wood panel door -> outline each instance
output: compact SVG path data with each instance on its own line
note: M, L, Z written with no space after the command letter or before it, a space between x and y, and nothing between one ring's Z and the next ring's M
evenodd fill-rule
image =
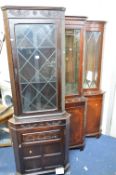
M100 125L101 125L102 111L103 97L103 93L102 95L94 96L89 96L85 97L87 98L87 104L86 119L86 135L89 136L99 136L101 132Z

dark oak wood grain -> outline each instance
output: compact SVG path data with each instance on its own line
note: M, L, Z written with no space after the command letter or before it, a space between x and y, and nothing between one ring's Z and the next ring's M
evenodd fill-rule
M64 93L64 34L65 30L64 25L64 14L65 8L51 7L34 7L6 6L2 7L4 19L5 31L7 46L10 75L12 90L14 109L14 117L9 122L9 126L12 138L16 164L16 169L18 174L31 174L33 175L38 174L55 173L56 168L63 167L65 171L69 166L68 150L69 136L70 114L65 112Z
M24 119L23 122L20 120L14 120L14 118L12 118L9 122L9 126L12 137L13 144L15 156L17 171L21 173L22 174L26 174L30 173L32 174L36 173L41 174L51 173L55 173L55 169L63 166L66 171L69 166L68 160L69 162L69 160L67 152L68 152L69 126L70 125L69 120L69 114L65 113L64 115L58 115L54 117L49 116L42 116L39 119L35 117L35 120Z

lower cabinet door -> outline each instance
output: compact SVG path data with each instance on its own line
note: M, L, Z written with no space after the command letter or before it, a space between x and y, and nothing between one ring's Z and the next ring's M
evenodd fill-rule
M42 170L42 158L38 156L34 157L32 157L24 158L24 161L25 173L30 173L40 171Z
M87 99L87 104L86 119L86 135L89 136L99 136L101 132L100 128L102 115L102 107L103 99L103 95L99 95L97 96L91 96L86 97Z
M42 143L36 144L36 143L31 145L26 143L27 144L22 144L23 160L23 164L26 173L29 172L27 173L35 172L43 170L50 170L54 168L56 168L63 165L64 161L64 151L63 153L64 148L63 146L62 139L58 139L60 140L58 141L54 139L55 140L53 140L49 142L49 140Z
M67 112L71 114L70 123L70 148L78 147L80 148L84 146L85 128L85 114L84 116L85 112L85 106L74 106L76 107L71 107L66 109Z
M43 149L42 147L43 151L43 158L42 156L43 161L43 165L45 169L49 169L54 168L61 166L63 166L65 157L64 158L64 153L63 149L64 151L64 146L62 145L64 145L62 141L63 141L62 139L58 141L53 143L47 143L43 144Z

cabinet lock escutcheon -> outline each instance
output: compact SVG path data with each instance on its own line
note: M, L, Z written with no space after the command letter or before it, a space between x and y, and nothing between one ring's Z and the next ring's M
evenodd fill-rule
M20 143L18 147L21 148L21 144Z
M29 154L32 154L32 150L29 150Z

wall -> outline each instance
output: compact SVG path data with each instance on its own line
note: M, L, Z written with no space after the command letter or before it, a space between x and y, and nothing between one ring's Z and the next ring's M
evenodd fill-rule
M105 91L105 95L103 112L102 129L104 134L112 135L116 137L116 132L115 130L115 134L113 134L115 129L112 130L112 127L116 125L115 114L116 116L116 110L113 110L113 108L116 108L116 103L114 99L114 95L116 80L115 75L116 77L115 60L115 44L116 34L115 5L115 1L113 0L84 0L70 0L72 1L64 0L60 0L56 1L52 0L38 0L40 1L34 0L22 1L10 0L9 4L6 0L1 0L1 6L3 5L29 5L50 6L62 6L66 7L66 15L89 16L88 17L89 19L98 20L103 20L107 21L105 32L103 49L102 72L101 89Z

